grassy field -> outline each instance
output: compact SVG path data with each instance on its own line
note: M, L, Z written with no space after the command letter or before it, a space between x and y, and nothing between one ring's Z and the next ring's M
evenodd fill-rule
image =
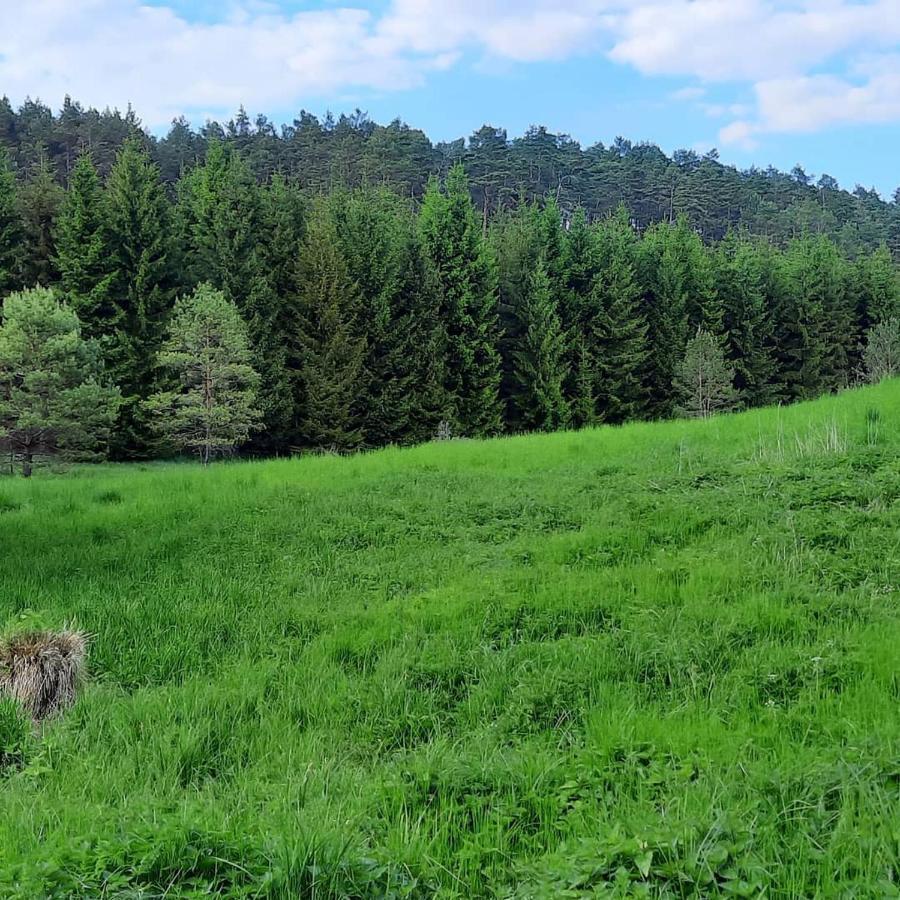
M191 465L107 466L0 482L0 628L77 624L93 633L92 678L77 706L38 741L20 732L7 707L1 719L0 897L521 897L642 896L897 897L900 883L900 382L795 406L694 423L676 422L483 442L451 442L361 456L221 465L205 471Z

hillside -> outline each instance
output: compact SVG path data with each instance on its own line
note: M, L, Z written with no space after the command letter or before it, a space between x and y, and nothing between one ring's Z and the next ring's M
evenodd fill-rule
M900 724L896 650L900 643L900 381L786 408L769 408L694 424L680 421L487 441L455 441L360 455L221 465L121 465L0 482L0 627L75 622L94 634L91 682L77 706L0 777L0 897L286 897L664 896L892 896L896 891Z
M489 216L525 200L556 198L566 212L583 206L591 217L603 217L624 202L641 228L685 214L706 239L718 240L736 226L783 244L805 232L828 234L846 252L855 255L888 243L896 257L900 252L900 207L896 195L886 200L866 185L842 186L829 174L808 175L799 164L790 173L771 168L742 170L721 163L715 150L702 157L692 150L676 150L670 157L654 144L617 137L609 143L583 147L569 136L536 125L514 138L503 128L485 124L467 138L435 143L421 130L398 120L383 126L361 112L320 118L302 110L292 122L280 125L260 114L252 119L243 109L228 123L210 122L195 130L183 117L174 121L166 136L158 137L141 131L139 113L87 108L68 98L59 113L37 100L28 100L17 109L0 95L0 149L7 149L23 179L49 164L62 184L68 182L79 154L89 148L102 174L110 172L117 151L130 134L139 133L168 183L174 184L182 173L205 160L211 142L222 141L245 156L257 178L267 180L274 171L296 176L306 190L316 193L366 184L388 186L405 196L422 197L430 174L445 174L454 163L463 162L470 177L473 202Z

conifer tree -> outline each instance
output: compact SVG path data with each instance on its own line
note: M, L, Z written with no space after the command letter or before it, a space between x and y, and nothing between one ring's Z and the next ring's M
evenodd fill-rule
M677 411L683 415L696 418L707 418L717 413L733 410L739 401L733 385L735 371L729 368L724 356L719 338L699 328L694 338L688 342L684 357L676 374L675 384L679 401Z
M597 271L591 289L591 304L598 312L596 323L594 368L597 374L595 391L599 401L598 418L615 423L645 417L649 396L646 384L646 368L649 355L648 328L641 306L641 295L635 272L635 236L626 210L622 205L616 214L603 223L598 232L597 249Z
M516 419L525 429L551 431L565 426L569 419L569 410L563 394L563 385L565 378L565 340L560 322L552 284L544 261L541 257L529 278L524 305L521 311L522 336L514 356L514 374L519 387L513 399L516 410Z
M767 317L765 282L762 256L754 243L730 232L715 250L715 276L717 291L722 302L726 357L735 370L735 387L746 406L759 406L769 401L773 366L768 349L771 342L771 324Z
M864 333L877 324L900 314L900 278L889 249L886 245L881 245L878 249L860 259L856 267L855 278L858 303L856 314L860 331Z
M443 192L435 178L431 180L422 204L419 220L420 230L427 255L434 269L441 300L441 316L447 331L446 388L453 408L454 425L467 435L485 435L500 431L502 424L499 390L500 370L498 350L497 292L495 271L469 195L467 178L461 165L455 165L448 174Z
M68 189L61 208L56 231L57 267L60 273L60 286L67 301L78 315L85 336L107 346L115 339L117 329L121 327L123 311L112 291L114 276L111 257L110 236L106 227L103 188L90 155L85 153L78 158L71 174Z
M233 302L208 284L202 284L192 294L177 301L170 321L168 337L159 353L158 364L173 374L176 384L175 389L156 393L145 404L155 430L181 448L197 454L204 466L217 456L227 455L247 441L260 420L256 402L259 378L252 366L246 326Z
M295 280L291 268L302 233L302 205L293 186L278 178L265 192L260 189L243 157L220 141L211 142L204 165L193 169L179 182L177 215L187 286L192 287L207 280L236 304L248 325L255 366L261 377L260 400L266 425L265 433L272 440L283 440L294 414L284 348L289 340L282 311L285 302L297 294L289 283ZM277 292L283 288L289 291L282 296Z
M421 244L409 206L391 192L381 189L358 189L353 192L336 192L327 205L351 280L356 284L364 315L358 316L359 336L366 340L366 358L362 375L363 389L355 404L364 429L364 441L369 447L429 438L446 414L441 366L444 338L433 284L423 256Z
M864 354L865 371L869 381L875 383L900 375L900 318L891 317L879 322L867 333Z
M22 224L16 197L16 182L6 150L0 145L0 301L9 292L21 284L20 273L21 268Z
M137 138L124 142L107 181L104 207L109 237L111 280L109 292L121 310L114 341L105 350L108 372L122 390L123 404L112 450L119 457L140 457L149 454L151 437L141 403L157 389L156 354L161 344L172 297L172 277L170 256L168 206L158 171Z
M297 349L300 362L299 380L300 392L299 432L304 443L314 447L341 451L357 448L364 439L363 425L358 414L357 400L364 390L365 339L358 337L359 296L339 249L334 229L323 210L318 210L310 221L302 251L302 260Z
M22 264L22 280L27 286L37 285L50 286L56 283L58 276L56 264L55 227L64 195L62 188L57 184L46 158L43 154L19 192L18 198L23 229Z
M96 348L82 338L77 315L67 306L59 302L50 289L38 287L9 295L4 301L0 329L0 448L21 456L23 476L30 477L35 456L63 454L80 458L102 457L119 403L119 391L104 384L100 360Z

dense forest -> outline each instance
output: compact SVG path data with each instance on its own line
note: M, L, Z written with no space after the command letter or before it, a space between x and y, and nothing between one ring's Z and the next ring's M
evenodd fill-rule
M263 117L208 124L198 132L178 120L162 140L144 133L134 115L86 110L68 100L60 114L31 101L18 110L0 100L0 298L40 284L72 310L122 397L109 449L116 458L138 458L165 452L149 422L152 401L170 378L161 360L177 299L199 291L211 308L222 309L211 288L237 309L258 383L259 419L250 444L257 452L282 453L305 448L349 449L419 441L440 434L473 436L672 416L691 399L691 369L717 371L719 408L797 401L846 386L861 372L867 333L898 315L897 255L900 251L900 210L871 191L844 192L825 175L815 184L801 171L739 171L686 151L668 159L657 147L625 142L583 149L570 139L535 128L518 140L485 126L465 141L433 145L422 133L397 122L382 128L360 114L321 121L305 113L280 131Z

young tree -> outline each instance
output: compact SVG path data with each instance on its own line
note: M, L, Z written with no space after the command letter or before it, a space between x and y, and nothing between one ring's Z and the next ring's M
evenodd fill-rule
M869 380L874 383L900 375L900 318L890 318L874 326L868 333L868 338L863 355L864 366Z
M252 367L246 327L234 303L209 284L201 284L192 294L177 301L169 328L169 335L158 356L159 365L174 375L178 385L174 390L155 393L144 405L153 417L153 429L180 447L196 453L205 466L215 457L227 454L248 440L259 419L259 413L256 406L259 377Z
M9 292L21 284L20 273L20 256L23 237L21 219L17 202L15 177L5 148L0 145L0 301Z
M116 416L120 399L118 390L102 383L102 369L96 348L82 338L77 317L72 309L58 301L49 288L36 288L10 295L5 299L0 330L0 447L21 456L23 476L31 476L34 457L39 454L63 454L75 457L100 456Z
M707 418L716 413L731 410L737 405L737 396L734 386L734 370L728 367L719 340L711 334L699 329L696 336L689 341L682 362L676 375L675 384L680 401L678 412L689 417Z

